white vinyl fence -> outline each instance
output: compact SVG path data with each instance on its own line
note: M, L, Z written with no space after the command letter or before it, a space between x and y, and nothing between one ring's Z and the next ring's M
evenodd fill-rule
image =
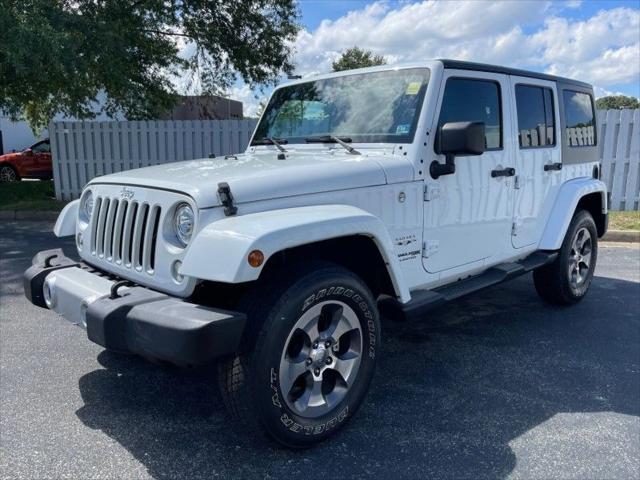
M83 122L53 122L49 129L50 134L56 197L60 200L78 199L84 185L94 177L135 168L177 161L238 153L245 150L256 123L255 119L244 120L126 121Z
M597 140L599 151L599 157L602 164L602 178L611 193L611 203L609 207L612 210L639 210L640 194L640 109L633 110L626 109L622 110L598 110L598 133Z
M53 122L50 127L54 169L55 192L58 199L69 200L79 196L84 185L95 176L156 164L206 157L212 154L217 156L241 152L245 149L257 120L246 120L172 121ZM639 210L640 198L640 110L598 110L598 131L597 142L603 169L603 179L612 195L610 210ZM586 128L572 133L570 141L575 144L591 139L594 131ZM537 142L536 138L544 139L544 131L527 137L527 142Z

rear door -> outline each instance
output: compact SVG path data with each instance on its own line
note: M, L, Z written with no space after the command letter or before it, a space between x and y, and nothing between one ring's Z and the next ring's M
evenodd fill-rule
M536 245L541 236L558 189L562 180L561 146L558 134L559 116L557 91L555 82L532 78L511 76L513 115L513 129L517 134L516 155L515 161L517 173L516 192L511 240L514 248L518 249Z
M505 176L493 177L492 171L501 171L514 166L512 157L513 143L512 121L510 112L509 81L506 75L487 72L445 69L437 107L437 127L449 122L477 121L485 123L485 153L478 156L459 156L455 158L456 170L454 174L442 176L437 179L427 178L425 201L425 244L423 264L427 272L444 272L459 267L463 270L497 262L512 252L510 237L513 209L513 177ZM434 155L435 159L444 163L444 155Z

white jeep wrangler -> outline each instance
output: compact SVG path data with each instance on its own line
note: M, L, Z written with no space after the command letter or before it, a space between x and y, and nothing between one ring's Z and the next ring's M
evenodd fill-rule
M69 259L58 249L39 253L25 274L25 293L33 304L53 310L86 329L89 339L107 348L188 366L218 360L220 385L227 406L245 422L288 446L301 447L323 440L341 428L361 404L373 374L380 343L380 317L417 317L431 307L533 270L535 288L546 302L571 305L584 297L594 276L598 240L607 230L606 184L600 182L593 91L586 83L530 72L458 61L438 60L410 66L368 68L294 81L275 90L244 154L161 165L96 178L62 211L53 231L59 236L74 236L80 261Z

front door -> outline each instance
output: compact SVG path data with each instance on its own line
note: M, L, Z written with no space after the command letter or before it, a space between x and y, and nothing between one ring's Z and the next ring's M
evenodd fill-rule
M441 279L445 278L447 269L451 275L457 273L452 270L459 266L463 270L495 263L512 253L513 249L510 242L514 198L513 181L514 177L503 173L514 166L513 156L512 123L509 105L509 81L507 76L493 73L445 69L443 79L443 85L437 107L437 127L449 122L477 121L485 123L485 153L478 156L460 156L455 158L456 173L434 179L427 177L425 199L425 242L423 265L429 273L443 272ZM432 158L445 162L444 156L434 154ZM492 176L492 172L500 172L500 176Z
M52 166L49 140L45 140L36 144L31 148L34 155L34 169L32 173L35 176L47 176L51 174Z
M514 248L534 247L541 237L562 179L561 174L561 145L558 139L557 125L559 125L558 100L556 92L555 83L544 80L511 76L512 103L514 108L513 128L517 131L516 158L516 166L518 178L514 210L512 241Z

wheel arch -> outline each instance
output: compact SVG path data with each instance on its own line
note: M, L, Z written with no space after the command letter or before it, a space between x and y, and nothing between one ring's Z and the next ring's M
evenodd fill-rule
M287 262L315 259L327 260L346 267L360 275L374 293L389 293L405 303L411 297L398 262L389 233L380 219L356 207L345 205L322 205L269 211L226 218L212 223L201 230L190 244L179 273L200 279L225 284L235 284L255 281ZM264 264L257 268L251 267L246 259L252 250L260 250L264 255ZM224 251L224 256L215 254Z
M273 254L266 263L259 279L265 278L272 273L294 264L302 264L310 259L317 259L339 265L356 274L365 282L375 297L382 294L398 296L391 275L378 246L372 237L358 234L321 240L282 250Z
M564 183L561 187L543 233L539 246L540 250L556 250L560 248L575 212L582 209L587 210L593 217L596 224L599 238L606 233L607 225L607 191L606 186L602 181L591 178L579 178Z

